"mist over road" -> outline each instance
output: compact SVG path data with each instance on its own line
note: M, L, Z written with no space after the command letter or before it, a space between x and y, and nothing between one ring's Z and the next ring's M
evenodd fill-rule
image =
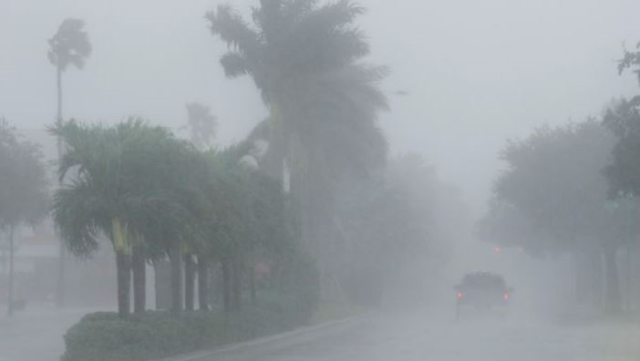
M624 361L639 360L640 348L635 341L640 335L640 329L637 325L623 324L563 326L553 322L540 320L522 315L515 315L503 322L488 320L476 320L457 323L452 320L449 310L441 309L437 312L411 311L372 315L329 327L302 333L283 339L217 352L213 355L189 359L193 361L230 361L269 360L326 361L357 360L375 361L392 360L411 361L415 360L454 361L463 360L486 361L519 360L544 361Z

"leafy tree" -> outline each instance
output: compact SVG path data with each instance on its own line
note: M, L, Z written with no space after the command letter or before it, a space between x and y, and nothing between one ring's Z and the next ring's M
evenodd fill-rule
M640 155L640 96L636 96L628 100L623 98L613 103L605 112L603 119L604 125L612 131L618 139L613 150L613 163L607 167L606 173L611 185L611 190L614 195L619 192L635 194L640 194L640 164L638 160ZM621 73L626 69L638 67L635 71L638 75L638 79L640 83L640 50L635 53L625 51L624 57L619 63L619 69Z
M616 135L617 140L612 151L612 161L605 169L605 174L609 183L609 195L612 200L610 209L616 216L619 221L621 229L627 230L622 239L628 246L635 232L635 227L631 227L630 224L636 225L638 217L637 196L640 192L640 163L637 159L640 155L640 96L636 96L628 100L623 98L614 102L605 112L603 119L603 124ZM618 68L620 74L630 68L636 74L640 83L640 42L636 47L639 51L633 52L625 50L624 57L619 61ZM610 261L608 268L613 269L610 273L616 270Z
M14 229L21 225L34 225L46 215L48 206L48 186L42 161L42 156L38 147L19 138L14 129L10 127L7 121L0 118L0 229L8 229L9 237L9 246L10 270L8 292L8 314L13 315L13 267L14 245Z
M632 231L627 227L622 227L619 217L615 217L609 209L608 186L603 170L607 164L616 138L596 120L588 120L581 123L556 128L544 127L536 129L527 139L510 141L502 153L502 158L507 164L507 168L498 179L495 185L496 203L490 224L502 234L531 232L527 235L512 238L509 244L517 244L528 250L538 253L572 252L578 259L584 256L597 260L599 255L604 254L607 267L608 306L613 312L620 309L619 281L615 265L615 253L622 241ZM595 284L590 280L577 280L582 284ZM579 269L577 275L589 274L583 269Z

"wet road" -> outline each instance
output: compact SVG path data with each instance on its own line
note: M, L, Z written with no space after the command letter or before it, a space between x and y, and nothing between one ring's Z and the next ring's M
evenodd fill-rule
M230 347L211 353L185 356L171 359L177 361L336 361L348 360L385 361L391 360L450 361L466 360L473 361L640 361L640 326L636 324L596 324L577 326L564 326L530 317L513 317L503 322L487 320L475 320L458 323L453 322L450 312L426 314L417 311L400 313L371 315L314 329L300 331ZM12 320L0 319L0 361L57 361L63 350L62 333L87 311L75 310L58 312L43 311L20 314Z
M640 360L640 326L628 324L617 324L581 326L561 326L531 319L513 319L502 322L487 320L476 320L456 324L443 315L424 317L417 312L364 318L275 340L218 351L214 354L176 359L182 361L335 361L350 360L385 361L389 360L452 361L464 360L473 361L514 361L635 361Z
M16 313L13 318L6 318L4 315L0 316L0 361L58 361L64 349L64 345L62 336L70 326L76 322L85 314L94 310L78 309L57 310L53 307L43 307L39 308L29 308L25 311Z

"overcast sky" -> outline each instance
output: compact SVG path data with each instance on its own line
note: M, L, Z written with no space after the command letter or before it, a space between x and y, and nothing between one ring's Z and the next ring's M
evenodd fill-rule
M393 154L411 151L418 152L437 167L443 178L458 184L474 207L479 207L485 199L500 166L496 155L507 137L524 136L535 126L545 123L558 124L598 114L611 98L640 93L636 80L629 74L618 77L615 60L621 56L623 41L630 49L640 38L640 1L636 0L360 0L369 10L360 22L372 45L371 62L389 65L393 73L382 85L390 92L405 91L409 94L402 97L392 96L392 111L382 116L381 123L389 138ZM78 17L86 21L94 51L83 71L69 70L64 76L65 116L86 120L113 123L131 115L139 115L156 124L177 127L186 121L185 102L197 101L210 105L219 119L219 141L222 146L239 140L267 113L250 79L226 80L217 60L226 47L209 33L203 15L222 1L203 0L0 0L0 114L21 129L41 129L53 121L55 114L55 74L46 57L47 42L65 17ZM234 0L228 2L245 11L259 0Z

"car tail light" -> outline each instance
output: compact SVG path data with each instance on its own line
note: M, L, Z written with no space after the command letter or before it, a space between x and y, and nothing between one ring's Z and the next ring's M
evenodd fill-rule
M509 301L510 299L510 294L507 292L505 292L503 296L504 301Z
M463 293L461 292L457 292L456 294L456 298L459 300L463 298Z

